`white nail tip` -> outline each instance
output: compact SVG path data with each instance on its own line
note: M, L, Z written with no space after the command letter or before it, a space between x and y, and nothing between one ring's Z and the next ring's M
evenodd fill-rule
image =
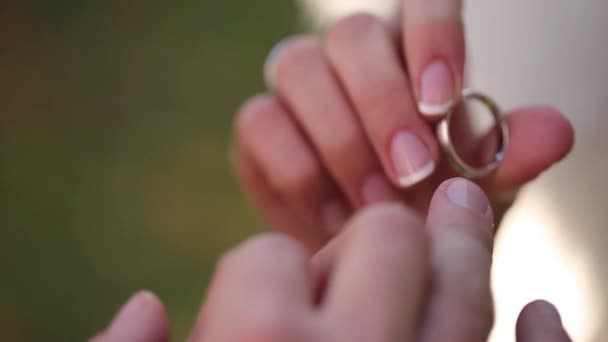
M413 174L403 177L399 178L399 185L403 188L407 188L417 184L431 175L435 170L436 163L433 160Z
M433 104L419 103L418 108L419 112L425 115L430 116L436 116L445 114L451 109L454 104L454 100L451 100L447 102L442 104Z

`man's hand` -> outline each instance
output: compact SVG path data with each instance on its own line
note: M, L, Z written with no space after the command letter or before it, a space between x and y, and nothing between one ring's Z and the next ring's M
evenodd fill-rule
M314 256L289 236L276 234L266 234L251 239L226 254L219 263L206 300L190 338L190 342L340 342L344 341L395 342L413 341L428 342L485 342L493 321L492 299L490 289L490 274L493 234L492 214L488 201L480 188L463 179L453 179L442 184L433 197L425 224L416 212L398 204L375 206L360 212L345 227L342 233ZM106 331L96 337L95 342L111 342L168 341L168 323L161 303L149 293L139 293L123 308ZM518 342L564 342L569 340L562 326L557 312L549 303L537 302L524 309L517 325Z

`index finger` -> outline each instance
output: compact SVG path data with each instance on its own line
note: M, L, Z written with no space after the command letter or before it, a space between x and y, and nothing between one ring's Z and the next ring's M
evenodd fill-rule
M418 109L426 117L436 117L445 114L459 96L462 87L465 61L465 48L464 27L462 19L463 0L403 0L403 24L405 55L411 75L412 85L418 101Z

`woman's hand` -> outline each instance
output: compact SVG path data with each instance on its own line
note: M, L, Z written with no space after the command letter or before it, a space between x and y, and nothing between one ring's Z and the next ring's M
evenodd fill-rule
M426 222L414 211L398 204L382 205L363 210L347 224L340 235L314 256L287 235L266 234L251 239L226 254L219 263L203 307L189 340L193 342L332 342L355 341L394 342L414 341L425 342L485 342L493 324L493 312L490 288L490 274L493 234L492 213L488 201L480 188L463 179L453 179L442 184L433 196ZM168 322L161 303L151 293L139 293L121 310L108 329L95 338L94 342L163 342L168 340ZM555 307L545 302L537 302L528 306L520 316L517 331L518 342L569 342Z
M408 0L403 4L403 28L396 29L369 15L355 15L336 22L321 36L302 36L289 38L275 48L266 65L266 79L274 93L252 98L243 105L236 118L233 151L233 161L242 184L271 226L294 236L314 251L324 245L355 211L370 204L389 201L402 201L425 215L433 191L441 182L455 176L440 152L431 121L447 110L461 90L464 60L464 43L459 1ZM564 157L573 144L573 129L560 113L547 107L532 107L513 111L506 118L510 131L510 143L501 168L479 183L489 195L499 216L516 190Z

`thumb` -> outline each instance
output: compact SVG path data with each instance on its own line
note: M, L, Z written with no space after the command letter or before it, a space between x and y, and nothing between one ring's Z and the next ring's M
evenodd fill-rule
M515 189L536 177L564 158L572 149L574 142L574 132L573 128L566 118L559 112L550 108L538 107L518 110L507 115L506 120L509 126L510 138L510 143L507 149L504 160L500 168L490 177L481 182L484 189L494 194Z

